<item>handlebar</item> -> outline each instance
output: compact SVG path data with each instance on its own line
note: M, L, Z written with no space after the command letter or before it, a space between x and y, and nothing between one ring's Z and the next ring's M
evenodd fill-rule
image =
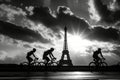
M100 61L100 62L104 62L105 58L101 58Z

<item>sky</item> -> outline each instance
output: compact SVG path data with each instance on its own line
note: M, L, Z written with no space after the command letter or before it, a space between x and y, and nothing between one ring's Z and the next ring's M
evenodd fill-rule
M74 65L87 65L93 60L92 55L94 51L98 48L102 48L102 52L104 57L106 58L106 62L110 65L112 65L117 64L120 60L120 1L118 0L28 0L0 0L0 63L3 64L18 64L22 62L26 61L26 54L34 48L38 49L35 53L35 54L40 60L41 61L42 60L42 56L44 52L45 51L52 47L56 49L54 51L53 53L57 60L60 60L62 54L64 43L64 27L66 26L68 30L67 33L68 44L68 48L71 60Z

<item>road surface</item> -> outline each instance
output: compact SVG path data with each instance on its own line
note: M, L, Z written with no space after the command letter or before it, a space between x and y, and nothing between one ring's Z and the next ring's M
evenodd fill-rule
M120 72L106 72L102 73L98 72L87 72L89 71L85 72L80 72L74 71L76 72L0 72L0 80L7 80L5 79L10 80L120 80Z

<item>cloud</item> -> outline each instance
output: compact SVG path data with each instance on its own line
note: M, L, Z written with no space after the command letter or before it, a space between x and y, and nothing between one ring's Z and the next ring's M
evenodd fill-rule
M24 9L8 4L10 5L4 4L0 4L0 20L12 23L20 26L24 27L27 25L23 25L28 22L27 21L29 20L26 19L26 15L27 15L32 12L27 13L27 10L22 10ZM24 24L23 23L24 21ZM27 26L27 27L28 27L29 26Z
M63 29L63 28L66 24L68 28L68 30L71 34L73 30L74 31L77 33L77 30L80 34L81 32L84 36L88 36L86 38L93 40L103 41L110 42L119 42L120 38L119 37L120 33L119 35L119 30L112 28L108 27L110 28L106 28L105 26L97 26L97 25L93 28L89 28L91 27L88 22L88 21L82 18L80 18L75 15L74 14L68 7L63 6L59 6L56 13L56 18L51 15L50 13L50 9L46 7L42 7L38 8L38 7L33 10L33 12L34 14L30 16L26 16L30 19L34 21L42 22L45 26L46 24L46 27L54 31L57 29ZM91 2L92 6L93 5L92 3L94 2ZM43 18L43 19L41 18L42 16ZM49 24L49 25L47 24L48 22ZM97 14L96 12L95 14ZM44 31L43 33L45 33Z
M28 44L24 44L23 47L28 48L33 48Z
M54 17L52 13L54 13L47 7L35 7L33 11L33 15L31 15L29 16L28 14L27 18L29 18L29 19L38 23L40 22L48 28L52 29L54 32L58 32L59 30L63 29L65 25L68 27L68 31L70 32L74 30L76 31L77 30L80 32L85 31L83 32L87 31L85 32L89 31L89 27L90 27L87 21L88 20L86 20L82 18L80 18L74 15L72 11L71 12L70 8L63 6L59 6L57 10L54 14L56 17Z
M120 4L119 0L114 0L110 2L108 6L108 9L112 11L115 11L120 10L120 5L118 4Z
M4 36L2 35L0 35L0 42L3 42L4 40Z
M91 19L96 21L97 22L101 20L101 18L98 13L98 12L95 7L94 2L94 0L89 0L88 2L89 8L88 9L90 16Z
M11 2L11 0L0 0L0 2Z
M114 53L120 57L120 44L118 47L117 45L113 51L110 52Z
M89 39L101 41L110 42L119 42L120 38L120 31L114 28L105 28L101 26L96 26L98 27L94 27L89 35Z
M58 14L64 13L65 14L73 15L73 13L70 9L70 8L63 6L58 6L57 13L58 11Z
M57 44L55 43L59 40L61 40L61 33L57 32L59 33L53 33L55 32L41 24L40 23L35 25L33 22L33 24L30 28L29 30L29 27L25 27L17 26L7 22L0 21L0 32L1 34L0 36L0 40L3 44L4 43L17 46L19 47L23 47L27 49L35 47L36 48L41 49L45 49L53 46Z
M60 39L61 38L61 34L60 36L59 31L57 34L58 29L54 30L54 31L49 28L48 28L42 24L40 23L42 22L40 22L36 24L35 21L32 21L26 18L26 14L25 15L19 12L19 9L23 10L20 8L14 7L16 6L1 4L3 5L0 5L2 8L2 10L0 10L2 15L1 18L2 19L6 17L5 21L4 19L3 21L5 22L0 21L2 27L1 27L0 31L4 38L4 40L10 40L6 42L8 43L15 44L12 42L16 42L18 45L23 46L28 48L32 47L36 47L34 46L41 48L39 47L43 48L45 47L43 47L46 43L51 44L51 40L53 42L52 45L56 39ZM35 8L32 7L26 7L26 8L30 13L34 12L31 10ZM10 18L6 15L8 15L10 14L14 15L9 17L13 18L13 20L7 20ZM7 7L4 10L3 6ZM3 41L3 38L1 38L1 41ZM27 13L24 11L23 11L23 13ZM55 30L56 32L56 33L54 32ZM8 36L8 38L5 37ZM12 33L14 32L15 34ZM38 44L40 45L35 45ZM30 43L32 44L29 44ZM40 46L41 45L43 46ZM47 46L48 48L48 45Z
M90 34L89 35L91 36L90 39L94 39L92 38L99 40L108 41L115 40L115 41L119 40L119 31L116 30L112 28L106 29L103 28L103 26L98 26L92 29L89 28L91 27L88 22L88 21L75 15L74 14L70 9L69 7L62 6L58 6L57 12L56 10L55 13L54 13L49 9L51 8L45 7L35 7L35 8L31 6L25 8L31 13L33 14L29 15L26 15L26 12L19 8L9 5L2 4L0 7L3 11L2 15L3 13L4 15L4 11L8 16L10 14L15 15L19 15L19 17L23 16L23 18L18 20L17 22L16 18L17 19L19 18L15 17L15 20L14 24L21 25L18 27L23 27L23 29L30 29L32 31L38 31L34 33L38 34L37 33L42 37L48 40L53 40L62 38L61 37L60 30L63 29L64 26L67 25L69 33L70 32L77 32L82 33L86 35ZM99 5L101 4L94 1L95 0L90 0L89 3L90 8L89 9L91 16L92 19L99 19L98 22L100 19L101 17L100 12L96 4L100 4ZM109 34L109 33L113 35L111 37ZM55 18L53 15L53 14L56 16ZM105 5L105 1L104 4L102 5ZM13 23L12 20L11 23ZM105 35L103 34L104 32L105 34ZM103 33L100 32L102 31ZM6 8L3 8L4 7ZM98 27L100 28L97 28Z
M0 60L4 60L6 58L7 54L7 52L5 51L0 51Z
M14 25L6 22L0 21L0 27L1 25L0 29L0 33L4 35L8 36L15 39L24 41L32 43L33 42L41 42L46 43L50 41L45 39L39 34L39 33L34 31L27 28L23 28L19 26Z
M56 25L56 20L50 13L50 9L46 7L38 7L40 8L36 7L35 7L33 11L33 15L28 16L30 15L27 16L27 17L32 20L39 23L40 22L44 24L45 26L49 26L50 27Z
M93 3L94 9L96 9L97 13L97 16L98 14L101 19L100 21L109 24L107 25L111 24L114 24L120 20L120 14L119 16L120 12L120 4L119 0L108 1L106 5L106 3L103 2L105 1L99 0L93 0L94 5ZM95 11L89 13L96 14L94 12ZM91 6L92 8L92 5Z
M83 18L81 18L73 14L72 10L71 12L69 8L65 7L61 6L63 7L58 7L58 8L57 12L58 10L57 15L57 19L59 23L59 26L60 24L63 28L65 25L69 28L67 29L71 31L73 30L81 32L79 33L85 32L85 33L90 31L89 27L91 26L89 25L88 21Z
M18 8L14 6L14 7L10 5L1 4L0 7L0 17L4 16L5 17L4 15L7 15L5 16L9 19L7 20L13 21L15 18L15 16L22 15L23 16L27 15L25 11L24 11L20 8Z
M16 45L20 46L19 43L21 43L17 40L11 38L7 36L0 34L0 43L5 43L11 45ZM2 46L1 45L1 47L2 47Z
M1 63L1 61L3 61L8 63L11 62L12 59L15 63L16 61L19 62L22 61L22 59L19 61L20 58L25 58L25 54L24 53L21 53L23 51L19 52L19 49L16 48L17 50L15 50L15 52L12 51L8 51L7 50L5 51L5 50L0 50L0 63ZM6 59L11 59L10 61ZM17 58L19 59L17 60ZM24 50L23 50L24 51ZM22 55L21 55L22 54ZM18 57L19 57L19 58Z
M29 15L33 15L33 11L34 7L32 6L28 6L30 7L25 7L25 8L29 13Z
M25 58L22 56L16 56L15 58L7 57L3 60L0 60L0 64L19 64L24 61L25 61Z

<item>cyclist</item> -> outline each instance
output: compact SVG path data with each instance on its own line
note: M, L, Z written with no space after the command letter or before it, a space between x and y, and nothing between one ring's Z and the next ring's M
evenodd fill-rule
M34 47L33 50L29 51L27 54L26 59L28 60L29 66L33 60L32 56L37 59L39 59L35 56L34 52L35 54L36 50Z
M93 56L93 57L97 63L99 62L101 58L99 57L99 53L100 55L103 59L105 59L102 54L101 49L102 48L98 48L98 50L94 51Z
M54 51L54 48L51 48L50 49L44 52L44 54L43 54L43 60L46 60L46 63L45 66L47 66L48 62L50 61L50 58L52 59L56 59L52 53ZM49 57L51 57L49 58Z

